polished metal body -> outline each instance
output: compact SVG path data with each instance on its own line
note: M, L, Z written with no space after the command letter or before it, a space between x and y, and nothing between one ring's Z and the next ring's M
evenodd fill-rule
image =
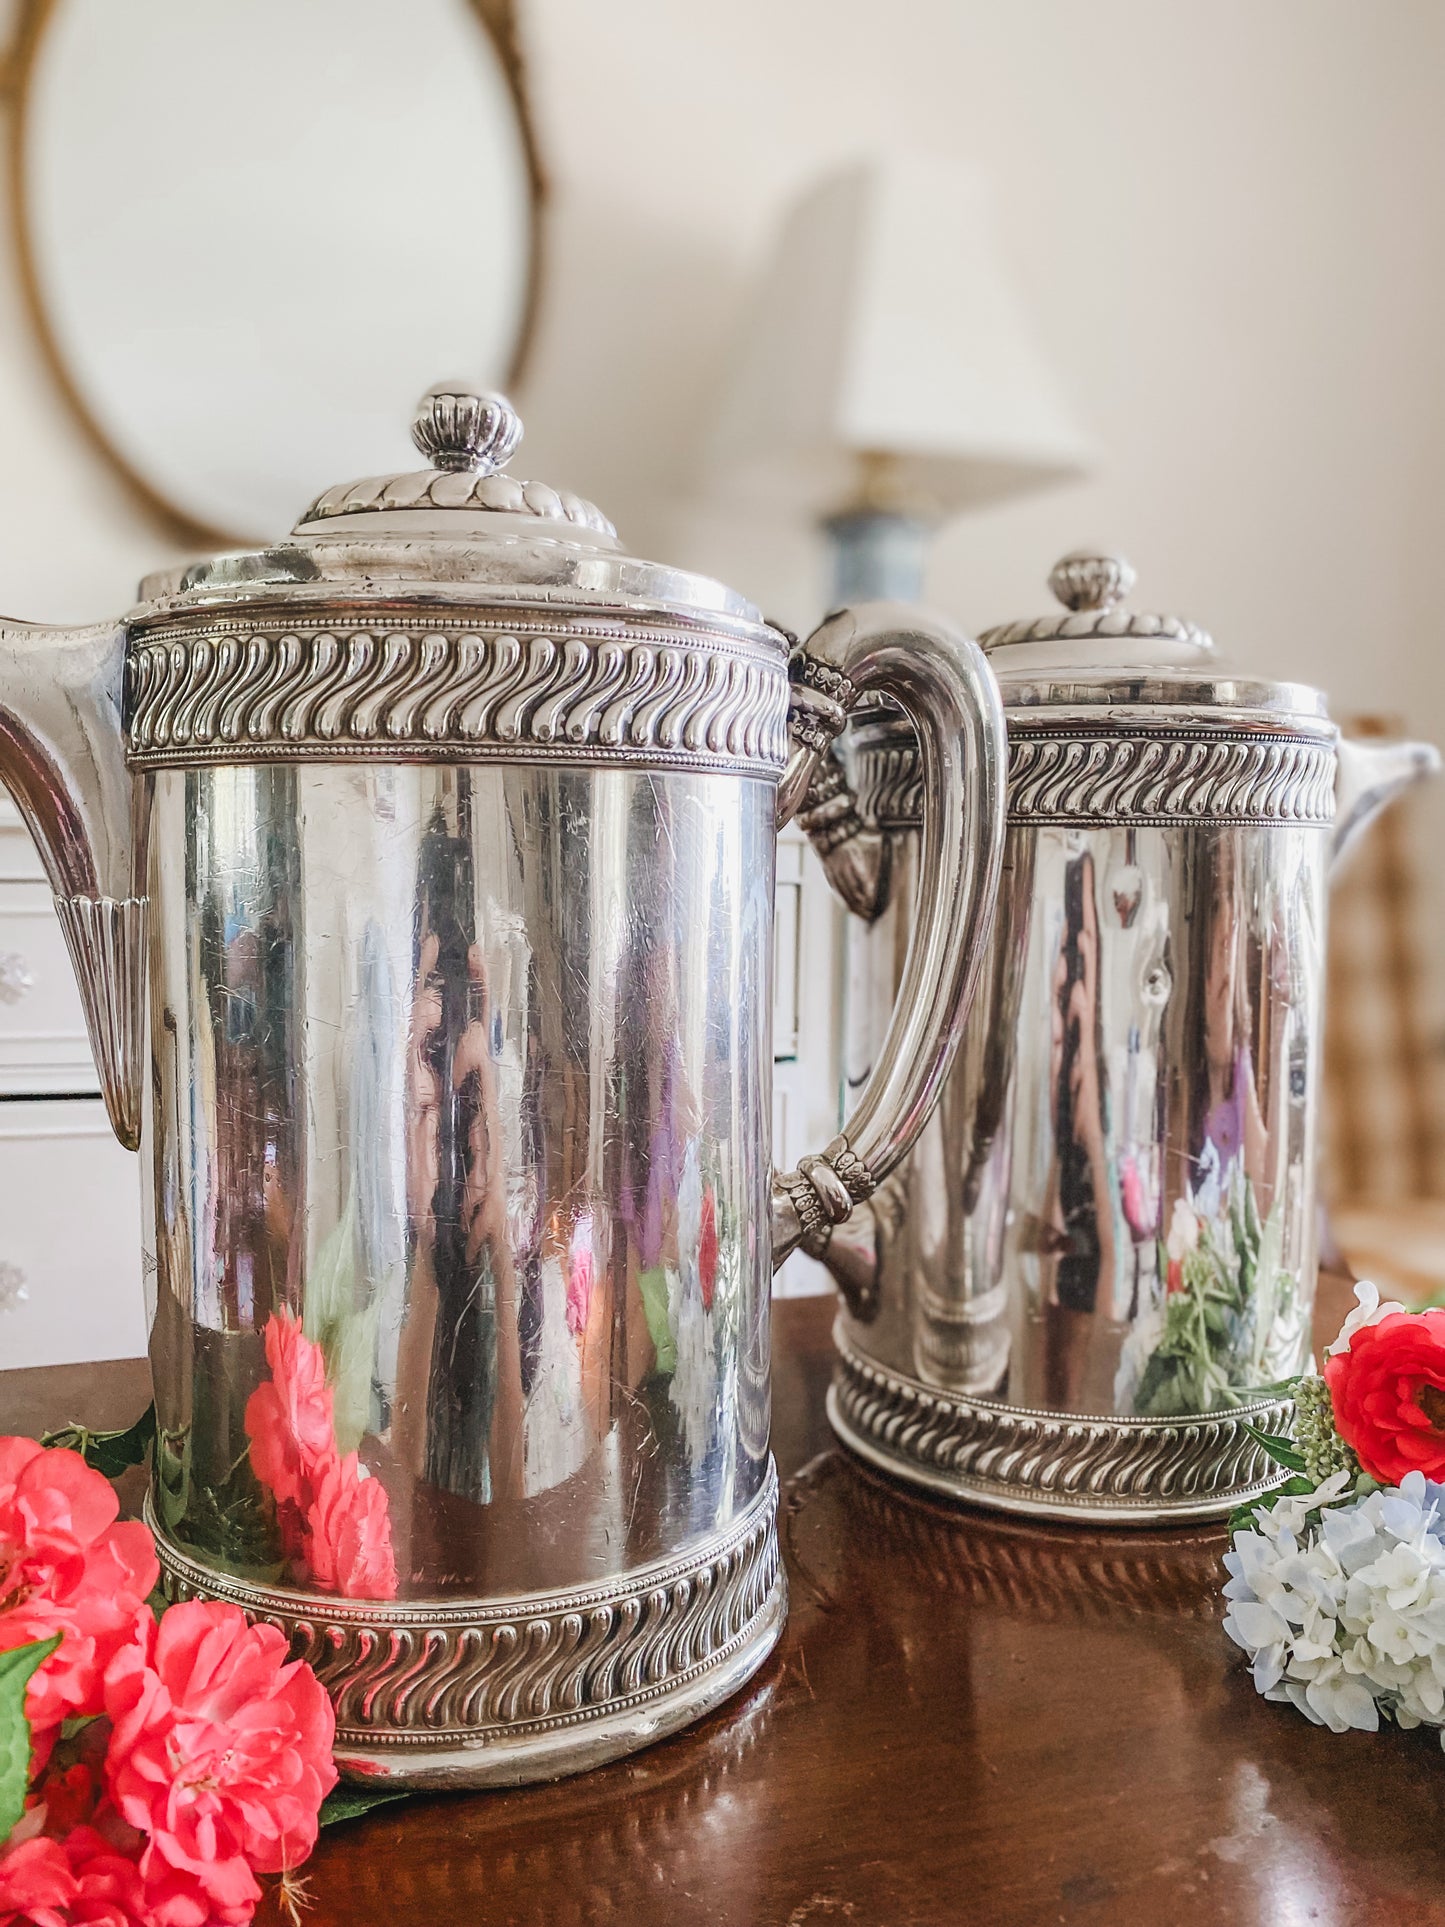
M919 1484L984 1503L1071 1518L1144 1522L1226 1512L1278 1476L1245 1425L1279 1430L1290 1408L1271 1387L1307 1366L1316 1263L1315 1173L1328 868L1337 849L1391 793L1439 760L1420 745L1342 746L1314 690L1244 679L1217 663L1209 638L1191 625L1121 608L1132 573L1116 558L1075 556L1054 571L1063 611L983 637L1004 696L1009 742L1007 833L998 917L969 1035L919 1145L858 1218L835 1234L827 1258L846 1291L830 1410L837 1430L861 1454ZM848 1077L863 1077L874 1058L913 913L919 797L911 727L899 714L877 709L850 728L848 777L838 764L813 786L805 819L843 896L862 915L850 923Z
M158 1437L151 1515L170 1591L228 1598L285 1628L333 1693L344 1767L413 1784L502 1784L577 1770L670 1731L729 1693L771 1649L785 1612L768 1441L770 1271L799 1242L815 1250L909 1149L948 1070L992 909L1002 837L1003 713L980 653L936 624L883 605L837 616L798 649L729 590L628 556L591 505L500 473L520 428L499 399L443 388L426 398L415 432L429 469L327 491L284 545L155 578L123 624L66 637L7 627L0 638L0 763L45 851L70 935L117 1133L143 1150ZM877 1070L842 1136L789 1174L769 1167L775 836L859 694L885 690L916 718L924 793L915 941Z

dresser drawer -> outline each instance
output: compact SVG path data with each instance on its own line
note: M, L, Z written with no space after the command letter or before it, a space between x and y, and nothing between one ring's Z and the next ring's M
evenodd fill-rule
M49 885L43 880L0 880L0 1099L17 1094L88 1093L99 1090L77 988Z
M0 1369L139 1355L147 1345L142 1285L139 1164L113 1137L101 1100L0 1101ZM0 1434L8 1428L0 1410Z

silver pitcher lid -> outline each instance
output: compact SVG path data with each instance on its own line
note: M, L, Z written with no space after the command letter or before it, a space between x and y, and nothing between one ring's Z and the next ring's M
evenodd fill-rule
M403 532L453 540L470 530L502 533L501 516L516 532L581 537L600 549L618 549L616 528L593 504L572 493L504 473L524 433L520 418L504 395L478 392L458 383L441 383L428 390L418 404L411 427L412 440L430 464L423 469L341 483L326 490L303 512L292 533L301 536L317 534L323 525L358 516L401 516ZM487 519L459 523L459 517ZM375 522L359 525L374 532Z
M978 637L999 682L1005 708L1021 722L1024 711L1128 707L1198 710L1235 716L1257 711L1276 725L1289 717L1316 724L1328 714L1324 694L1308 685L1247 676L1219 657L1212 637L1196 623L1177 616L1138 611L1125 606L1135 582L1135 569L1121 556L1081 550L1064 555L1049 574L1049 585L1061 606L1047 615L993 626Z
M626 609L649 608L757 627L763 620L753 604L711 578L628 555L608 517L581 496L505 472L522 439L522 423L507 398L454 381L430 388L418 404L410 430L427 467L333 485L303 512L289 539L263 549L224 554L150 575L139 586L146 616L292 594L312 603L336 594L455 601L475 599Z

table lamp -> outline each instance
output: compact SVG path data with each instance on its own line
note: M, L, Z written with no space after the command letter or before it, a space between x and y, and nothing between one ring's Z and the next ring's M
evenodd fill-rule
M860 161L820 181L791 208L751 309L705 455L714 476L747 487L753 500L813 512L831 537L834 605L868 598L918 599L928 532L955 513L1085 473L1093 457L1035 344L993 248L984 183L974 170L912 157Z

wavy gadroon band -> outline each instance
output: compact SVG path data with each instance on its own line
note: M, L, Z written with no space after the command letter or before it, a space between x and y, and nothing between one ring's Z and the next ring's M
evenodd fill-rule
M754 1671L781 1632L787 1598L775 1527L779 1481L771 1463L764 1488L731 1526L688 1552L598 1584L488 1603L350 1601L262 1587L203 1566L165 1538L150 1511L167 1597L224 1599L287 1635L292 1655L311 1663L336 1706L338 1764L364 1776L411 1784L510 1784L545 1776L588 1768L687 1724L724 1698Z
M789 684L782 652L692 627L523 616L512 624L481 614L386 611L370 622L356 612L304 624L281 617L163 626L135 636L126 667L127 760L139 768L297 757L445 760L450 757L660 764L777 775L787 756Z
M1056 1518L1120 1524L1216 1517L1276 1487L1279 1469L1247 1428L1286 1434L1294 1402L1272 1398L1227 1411L1166 1421L1028 1410L933 1388L884 1368L851 1345L841 1320L833 1332L840 1362L827 1398L830 1423L846 1444L880 1468L963 1500Z
M1334 733L1234 733L1183 728L1143 731L1028 728L1010 716L1006 815L1010 825L1044 824L1202 825L1283 824L1327 825L1334 820L1336 757ZM847 794L857 813L849 824L909 828L921 818L918 752L904 725L892 723L861 730L854 754L856 796ZM827 801L841 819L847 811L835 785L810 797L813 808Z

